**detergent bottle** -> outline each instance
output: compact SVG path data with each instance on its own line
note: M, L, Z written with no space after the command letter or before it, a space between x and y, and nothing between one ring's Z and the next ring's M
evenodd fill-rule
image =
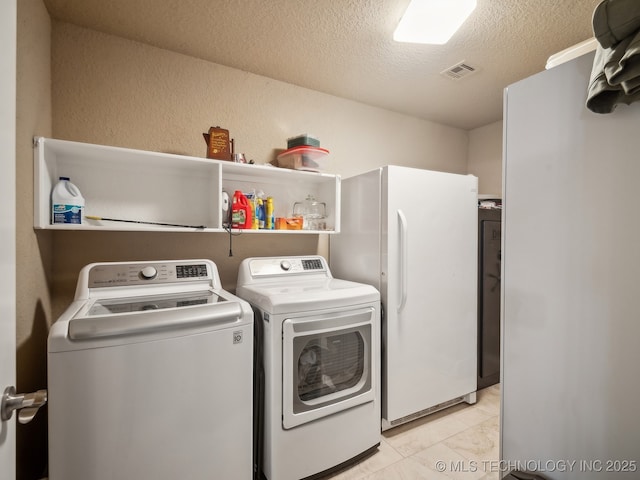
M83 213L85 202L78 188L70 181L69 177L59 177L59 182L54 186L51 196L51 207L52 205L51 220L52 224L83 224Z
M247 198L241 191L237 190L234 193L232 203L232 228L251 229L252 223L251 207Z

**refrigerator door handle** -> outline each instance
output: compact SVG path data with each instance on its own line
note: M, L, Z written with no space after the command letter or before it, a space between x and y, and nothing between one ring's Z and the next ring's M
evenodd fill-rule
M408 270L407 265L408 243L408 226L406 217L402 211L399 208L397 212L399 224L399 270L400 268L399 277L399 295L400 301L397 308L398 313L402 311L406 305L407 293L407 280Z

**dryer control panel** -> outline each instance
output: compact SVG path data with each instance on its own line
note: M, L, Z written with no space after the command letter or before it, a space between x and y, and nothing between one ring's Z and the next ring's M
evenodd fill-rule
M324 258L320 256L309 256L307 257L277 257L255 258L248 260L249 272L252 278L271 276L278 276L306 274L319 274L328 278L332 278L326 262Z

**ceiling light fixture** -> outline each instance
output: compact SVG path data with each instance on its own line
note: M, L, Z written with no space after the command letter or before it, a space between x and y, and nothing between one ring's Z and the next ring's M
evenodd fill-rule
M411 0L393 35L394 40L400 42L434 44L441 45L446 43L460 27L476 7L476 0Z

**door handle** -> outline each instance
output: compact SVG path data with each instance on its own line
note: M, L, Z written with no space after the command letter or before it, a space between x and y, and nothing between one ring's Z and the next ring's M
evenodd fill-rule
M2 421L7 421L11 419L15 410L19 410L18 417L19 423L24 424L28 423L33 419L40 407L46 404L47 400L47 389L39 390L35 392L24 394L16 394L15 387L10 386L5 389L1 402L0 409Z
M407 298L407 285L408 267L407 263L408 247L408 226L406 217L402 211L398 210L397 212L399 224L399 266L400 272L399 277L399 293L400 301L396 311L399 313L404 309Z

